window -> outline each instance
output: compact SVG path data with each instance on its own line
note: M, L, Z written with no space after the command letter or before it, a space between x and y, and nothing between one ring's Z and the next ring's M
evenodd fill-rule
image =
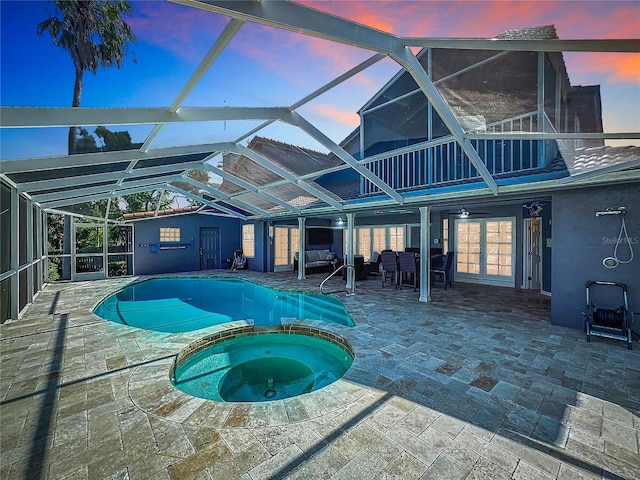
M378 227L373 229L373 251L381 252L381 251L386 249L386 229Z
M446 219L443 219L442 228L442 242L443 254L446 254L448 252L448 248L449 224L448 218L444 218Z
M358 254L362 255L365 259L369 259L371 256L371 228L361 228L358 232L359 243L357 251Z
M160 227L160 242L180 242L180 228L166 227Z
M389 241L390 249L396 251L402 251L404 248L404 227L389 227Z
M387 249L398 251L404 250L404 236L405 226L385 226L383 227L359 227L354 229L353 246L354 244L354 254L358 255L363 255L366 259L370 258L373 251L380 252ZM344 245L344 254L346 257L347 247L347 237L345 228Z
M290 237L290 250L289 254L290 256L289 260L290 266L294 264L295 253L299 251L299 230L300 229L296 228L289 229Z
M343 231L343 255L346 259L347 255L347 248L348 230L345 225L342 231ZM352 241L353 249L354 254L357 254L356 237L357 239L357 228L354 228L353 231Z
M255 243L254 224L246 224L242 226L242 248L243 252L246 257L255 257Z

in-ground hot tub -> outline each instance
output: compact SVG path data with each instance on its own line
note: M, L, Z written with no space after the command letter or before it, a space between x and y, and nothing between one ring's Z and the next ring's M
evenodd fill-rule
M288 398L317 390L332 383L344 375L354 361L353 349L346 340L333 333L307 326L290 325L279 328L257 330L252 327L240 327L206 337L194 343L178 354L172 367L171 380L175 387L189 395L210 400L229 402L258 402Z

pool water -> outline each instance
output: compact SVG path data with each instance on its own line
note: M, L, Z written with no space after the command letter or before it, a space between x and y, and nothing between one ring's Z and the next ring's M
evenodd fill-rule
M350 326L354 323L339 298L333 296L276 290L237 278L202 278L183 277L152 279L130 285L106 298L95 307L93 313L109 321L149 330L174 333L191 331L236 320L253 320L255 326L280 325L283 318L318 320Z
M353 357L345 350L332 342L311 336L285 333L275 334L270 333L239 337L209 346L188 357L174 368L173 384L180 390L195 397L216 401L237 402L257 402L284 399L313 391L332 383L344 375L353 362Z

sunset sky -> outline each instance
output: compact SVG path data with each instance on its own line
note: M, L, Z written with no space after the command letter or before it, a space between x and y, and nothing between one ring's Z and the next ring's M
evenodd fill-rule
M303 1L305 5L402 36L492 38L504 30L554 24L561 39L583 39L640 38L640 2L632 1ZM183 104L187 106L289 106L369 57L374 53L246 22L231 43ZM170 105L226 24L229 18L174 4L154 1L132 1L133 15L127 18L139 41L130 48L136 62L129 58L121 69L100 70L96 75L85 73L82 106L158 107ZM0 48L1 106L71 106L74 72L68 53L53 46L50 36L37 36L36 25L49 17L46 2L1 0L0 4L1 26ZM572 85L601 84L605 132L640 132L640 54L565 53L564 57ZM386 59L300 109L300 113L338 143L358 125L358 109L400 69L393 61ZM0 156L1 160L66 154L66 130L60 129L20 129L0 131ZM167 126L151 146L157 147L233 140L260 122L226 122L207 124ZM314 141L291 126L275 124L260 133L265 136L322 150ZM144 141L152 126L117 126L114 130L129 130L135 143Z

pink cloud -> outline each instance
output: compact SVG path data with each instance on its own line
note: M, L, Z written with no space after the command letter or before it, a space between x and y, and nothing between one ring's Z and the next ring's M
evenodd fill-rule
M303 0L298 3L388 32L404 36L474 37L490 38L504 30L550 24L555 24L563 38L636 38L640 29L640 12L633 2L623 1L595 2L587 0L565 1L538 1L534 0L514 1L495 0L481 1L430 1L329 1Z
M637 38L640 31L640 10L633 2L621 1L600 2L582 1L515 1L507 2L499 0L478 2L470 1L413 1L409 2L397 1L322 1L306 0L299 3L382 30L404 36L418 36L480 38L492 38L505 30L554 24L561 39L577 39ZM638 82L638 56L631 54L593 54L589 55L588 65L571 65L570 74L577 71L604 74L610 82ZM607 61L601 61L606 55Z
M640 84L640 54L599 52L597 53L585 53L566 55L567 69L573 84L591 84L600 83L604 79L609 82L616 83L625 83Z
M376 29L404 36L468 37L491 38L505 30L551 24L555 25L560 38L636 38L640 29L640 11L633 2L621 1L600 2L584 1L463 1L329 1L303 0L301 4L364 24ZM366 59L371 53L352 47L247 22L233 40L228 49L292 82L314 89ZM226 17L170 3L134 2L135 16L129 20L139 39L169 50L179 58L194 63L200 61L228 20ZM638 59L634 54L606 55L611 61L601 62L597 54L592 54L587 65L572 65L568 73L590 71L602 73L612 82L637 81ZM294 68L297 72L295 78L288 74Z
M342 110L333 105L327 104L314 104L309 106L315 113L325 118L330 120L334 123L339 123L348 127L353 128L359 124L360 120L359 116L356 112L349 110Z

